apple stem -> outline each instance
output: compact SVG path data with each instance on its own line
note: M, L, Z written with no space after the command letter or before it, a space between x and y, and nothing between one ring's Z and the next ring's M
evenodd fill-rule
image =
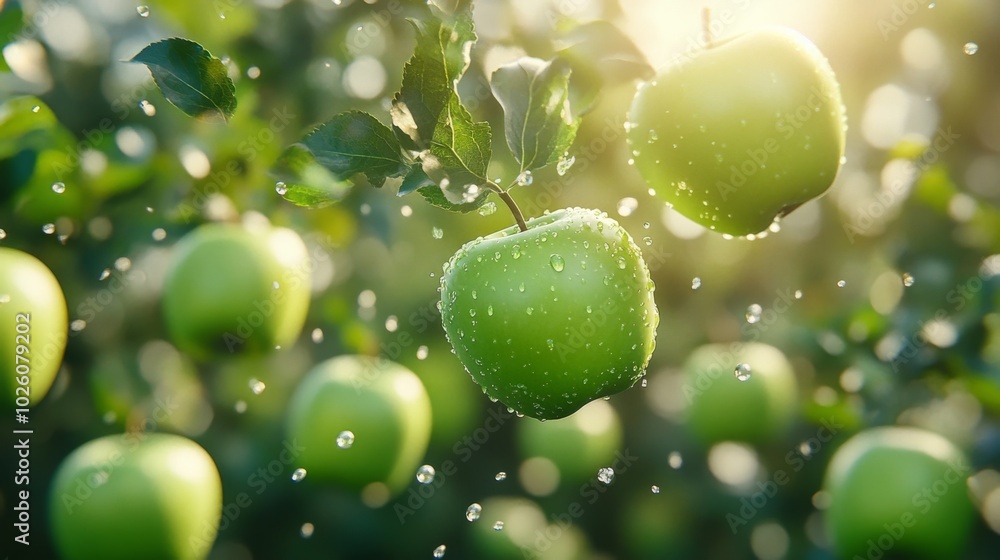
M496 193L508 207L513 215L520 231L527 231L527 227L522 213L516 203L506 190L504 190L494 183L489 181L488 188Z
M711 28L711 8L706 6L702 11L702 30L706 47L707 48L713 48L713 38Z

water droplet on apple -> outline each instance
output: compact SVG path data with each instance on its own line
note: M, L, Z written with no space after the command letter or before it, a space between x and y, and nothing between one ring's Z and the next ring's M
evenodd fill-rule
M555 272L561 272L564 270L565 264L563 257L558 254L554 254L550 256L550 264Z
M512 258L515 259L519 259L521 255L521 250L519 245L515 244L512 248Z
M521 293L525 292L525 285L523 282L519 284L518 289Z
M623 269L624 270L627 266L627 262L625 258L621 256L617 258L617 264L619 269Z
M494 313L492 305L489 305L487 308L487 315L489 316L493 316L493 312Z

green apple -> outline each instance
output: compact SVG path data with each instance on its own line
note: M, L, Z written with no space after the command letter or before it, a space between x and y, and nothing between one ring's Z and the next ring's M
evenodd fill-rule
M310 480L329 482L378 495L384 499L401 490L411 481L426 451L431 431L431 404L425 389L414 372L394 362L362 356L347 355L334 358L316 365L297 387L288 407L287 433L303 447L298 466L306 469ZM342 432L351 432L354 440L348 448L337 443Z
M845 115L838 83L828 62L815 45L797 31L774 27L757 30L718 42L663 70L652 82L639 88L630 111L628 137L639 173L652 188L678 212L709 229L731 235L754 235L767 229L775 219L823 193L832 185L845 152Z
M4 399L18 408L27 408L42 400L51 387L60 367L66 345L68 328L67 304L59 283L51 271L34 256L12 248L0 248L0 343L0 373L3 379L0 385L4 392Z
M232 224L208 224L199 227L182 238L175 246L164 284L163 309L166 325L172 341L182 350L197 358L206 359L214 354L244 352L258 353L293 343L301 332L310 302L310 278L313 264L304 243L297 233L287 228L272 228L268 225L244 226Z
M789 427L794 418L797 401L797 384L793 368L783 353L776 348L762 343L705 344L690 354L683 367L685 377L683 391L687 404L687 426L698 439L707 445L725 441L740 441L750 443L761 443L773 438ZM739 376L736 369L741 366Z
M653 297L654 288L641 252L627 232L604 212L570 207L528 221L524 233L512 227L465 244L445 266L441 284L441 307L444 329L461 363L488 396L526 415L544 420L568 416L593 399L617 393L632 386L643 374L653 349L658 316Z
M545 422L529 419L517 423L517 443L522 457L543 457L549 459L559 469L561 481L574 483L593 478L600 468L609 466L615 458L615 453L622 448L622 426L615 408L601 398L586 405L569 417Z
M829 531L839 557L935 559L962 557L975 519L975 512L965 482L972 472L967 456L942 435L915 428L883 427L866 430L854 436L840 447L831 459L825 478L825 488L830 494L830 504L826 514Z
M102 437L84 444L65 458L54 475L50 495L50 511L53 539L61 557L67 560L107 559L198 560L206 558L214 542L222 511L222 492L220 476L212 457L194 441L175 435L136 432Z

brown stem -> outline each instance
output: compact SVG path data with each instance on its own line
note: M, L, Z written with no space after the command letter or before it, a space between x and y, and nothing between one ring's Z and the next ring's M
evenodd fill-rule
M707 6L702 9L702 30L706 48L712 48L713 44L713 38L711 28L711 9Z
M494 183L490 182L488 186L492 190L499 196L508 207L513 215L520 231L527 231L527 227L522 213L516 203L506 190L504 190Z

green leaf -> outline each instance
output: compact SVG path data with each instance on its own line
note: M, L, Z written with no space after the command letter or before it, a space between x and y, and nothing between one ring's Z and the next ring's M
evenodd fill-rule
M569 83L571 71L568 65L561 61L545 61L535 58L525 57L496 69L491 80L491 89L503 108L507 144L521 166L521 171L538 169L555 162L568 150L574 139L579 126L579 118L573 116L569 101Z
M315 209L326 207L338 202L344 198L351 188L351 184L337 179L324 167L318 163L311 152L305 147L299 144L295 144L286 149L271 170L271 174L278 180L285 183L285 193L280 195L285 199L299 206Z
M442 112L449 106L457 84L469 65L471 48L476 40L470 4L464 1L457 9L449 22L444 22L444 15L434 7L428 7L424 19L409 19L417 34L414 53L404 67L401 89L394 97L390 111L395 129L410 148L425 149L429 146Z
M22 29L24 24L24 20L23 13L19 5L13 4L4 7L0 1L0 48L16 40ZM0 71L9 72L10 69L4 57L0 55Z
M627 82L638 79L649 80L654 76L655 72L642 53L629 37L612 24L605 21L595 21L575 27L559 41L558 57L568 62L573 71L570 83L571 103L577 115L581 116L594 108L600 92L606 85Z
M424 172L420 164L414 164L404 179L398 191L398 196L403 196L411 193L423 187L435 185Z
M35 96L19 96L7 100L0 105L0 159L8 158L24 150L33 150L37 151L47 148L70 148L74 143L74 138L59 122L55 115L45 103Z
M473 210L483 203L489 192L487 185L487 171L492 152L491 144L492 140L490 125L486 122L474 122L471 115L460 102L457 93L453 93L450 102L441 115L432 140L429 152L423 158L423 170L438 186L449 205L435 204L451 210L462 209Z
M381 187L387 178L401 176L409 172L409 165L403 158L401 146L390 129L368 113L351 111L336 116L305 137L302 142L318 163L328 170L339 180L347 181L357 174L364 174L373 186Z
M148 45L128 62L143 63L148 67L157 85L168 101L190 116L198 118L221 118L226 120L233 115L237 104L234 84L228 76L227 69L220 59L214 57L199 44L182 38L171 38Z

